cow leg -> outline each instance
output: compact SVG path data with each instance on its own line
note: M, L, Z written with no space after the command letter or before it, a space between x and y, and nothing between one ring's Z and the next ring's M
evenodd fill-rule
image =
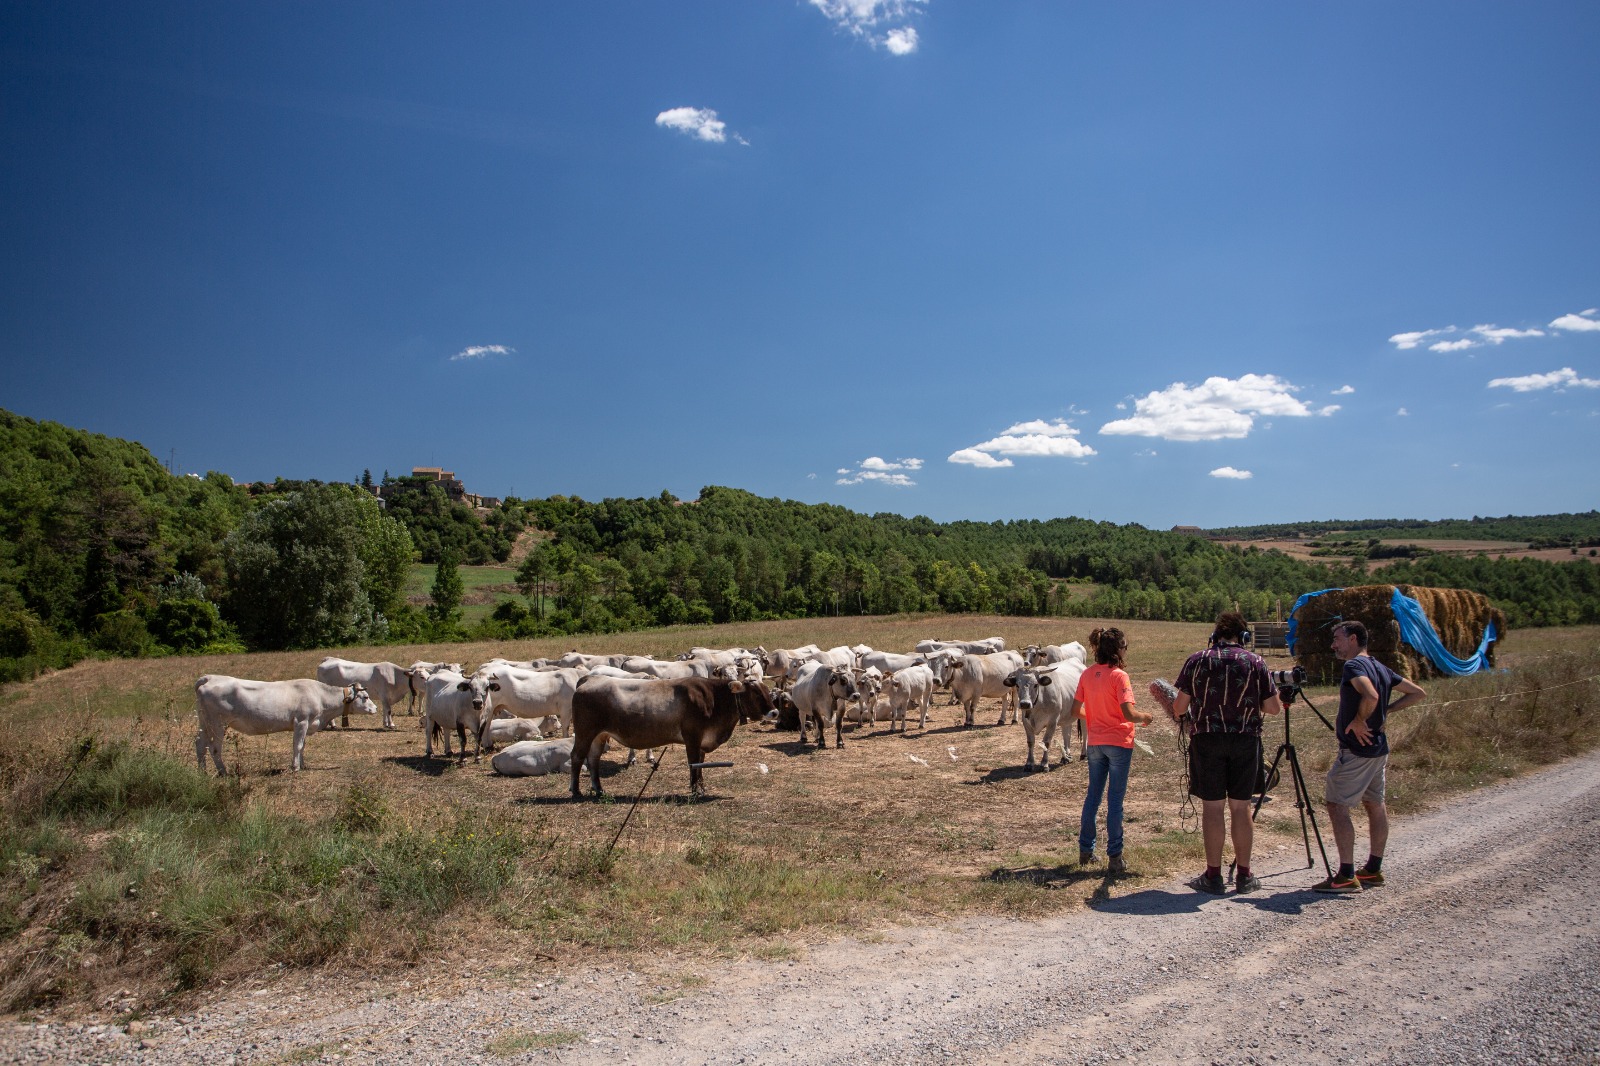
M817 747L820 749L826 749L826 723L819 712L813 712L811 716L815 723L817 728Z
M686 754L690 765L690 795L691 799L702 797L705 792L703 781L703 770L696 765L702 761L704 756L698 738L693 736L685 736L685 743Z
M845 716L844 705L835 705L833 718L835 727L836 739L836 748L841 749L843 745L842 734L842 728Z
M970 701L965 703L964 727L968 728L974 727L975 722L975 712L979 697L974 695Z
M1032 772L1035 768L1034 756L1035 732L1034 718L1031 712L1024 712L1022 716L1022 724L1024 729L1027 748L1027 756L1025 766L1025 772ZM1047 742L1044 755L1045 761L1045 769L1048 769L1048 742Z
M308 723L304 720L299 720L295 722L293 731L292 754L290 767L291 771L298 771L303 768L303 752L308 731Z
M383 703L383 715L382 728L386 730L393 730L394 726L392 712L392 698L386 697Z

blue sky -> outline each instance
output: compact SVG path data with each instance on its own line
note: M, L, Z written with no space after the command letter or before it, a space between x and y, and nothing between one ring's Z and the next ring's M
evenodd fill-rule
M1162 527L1318 519L1528 514L1596 508L1600 416L1600 6L1593 3L1096 4L942 0L731 0L721 3L8 3L0 7L0 407L140 442L181 470L339 480L442 464L482 493L693 496L703 484L945 520L1077 516Z

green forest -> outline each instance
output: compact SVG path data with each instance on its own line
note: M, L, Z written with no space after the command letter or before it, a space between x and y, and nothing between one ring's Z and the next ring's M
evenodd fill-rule
M954 523L760 497L738 489L708 486L694 499L507 499L484 511L450 500L434 482L361 473L347 485L282 479L240 487L224 474L173 475L141 445L0 411L0 680L16 680L93 655L121 656L610 632L681 623L933 611L1205 621L1228 607L1265 619L1305 591L1370 582L1363 559L1382 554L1379 539L1464 537L1581 545L1600 542L1600 514L1426 522L1313 523L1218 532L1260 536L1291 531L1320 537L1329 554L1311 561L1186 534L1074 518ZM1566 564L1418 552L1397 553L1380 580L1472 589L1492 597L1513 626L1600 623L1600 568L1580 557ZM507 575L523 593L469 628L461 623L462 565L507 564L525 533L524 553ZM438 563L428 604L407 603L403 586L414 562Z

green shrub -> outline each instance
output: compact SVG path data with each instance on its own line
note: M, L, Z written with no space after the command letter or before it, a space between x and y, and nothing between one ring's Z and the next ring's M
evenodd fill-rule
M239 784L231 779L217 780L203 774L191 764L164 753L118 741L103 743L87 738L76 743L74 752L64 760L62 781L44 801L45 813L62 817L74 817L102 823L113 822L138 812L153 810L193 812L231 813L243 797Z

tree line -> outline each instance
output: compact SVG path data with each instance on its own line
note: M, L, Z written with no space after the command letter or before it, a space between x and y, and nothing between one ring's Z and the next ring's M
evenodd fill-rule
M284 479L242 487L221 473L175 476L138 444L0 412L0 681L23 677L94 654L128 655L534 636L760 619L933 611L1207 621L1226 608L1264 619L1305 591L1375 581L1347 557L1308 560L1196 536L1077 518L951 523L762 497L732 488L708 486L694 499L508 499L484 514L449 499L434 482L364 473L348 485ZM1600 623L1600 570L1589 564L1426 555L1395 561L1380 580L1476 589L1494 599L1514 625ZM525 529L534 542L513 571L522 595L468 630L461 624L459 565L507 561ZM404 580L416 560L439 564L426 610L405 601ZM1588 536L1590 515L1520 519L1547 536Z

